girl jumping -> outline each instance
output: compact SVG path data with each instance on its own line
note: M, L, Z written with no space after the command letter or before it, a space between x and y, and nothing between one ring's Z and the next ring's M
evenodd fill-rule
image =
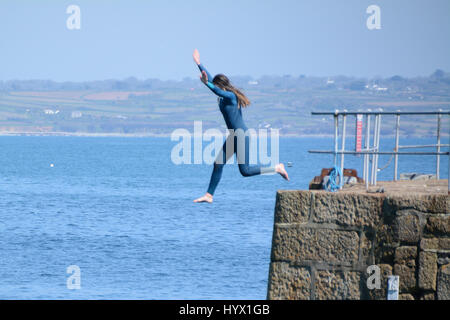
M228 129L233 133L229 135L215 161L213 170L208 189L205 195L195 200L196 203L205 202L212 203L215 190L221 178L223 167L231 156L236 153L240 172L244 177L248 177L262 174L279 173L285 180L290 180L283 164L278 164L274 167L262 167L258 165L249 165L249 137L247 134L243 139L239 139L234 132L247 132L248 129L243 120L242 113L242 109L250 105L249 99L238 89L233 86L225 75L219 74L212 78L208 72L200 62L199 50L195 49L193 55L194 60L201 72L200 79L207 87L219 97L219 108L222 113ZM233 146L233 150L226 150L227 147Z

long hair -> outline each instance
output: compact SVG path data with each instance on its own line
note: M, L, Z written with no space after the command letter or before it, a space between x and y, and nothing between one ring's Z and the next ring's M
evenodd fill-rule
M226 76L222 74L219 74L214 77L213 81L212 81L214 85L218 86L220 89L228 91L235 93L236 96L238 101L238 108L242 107L244 108L250 105L250 101L245 95L245 94L231 84L230 80Z

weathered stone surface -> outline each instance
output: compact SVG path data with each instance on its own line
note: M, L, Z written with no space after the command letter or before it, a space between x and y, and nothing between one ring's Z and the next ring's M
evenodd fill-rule
M406 264L410 263L411 260L415 260L417 256L417 247L413 246L402 246L404 247L400 247L396 248L394 262L400 264Z
M420 248L423 250L438 250L436 251L443 250L450 250L450 238L422 238L420 244Z
M432 194L428 195L422 194L412 194L405 196L394 196L386 197L385 202L385 209L392 211L396 211L406 209L413 209L421 212L436 213L450 213L450 203L448 195L442 195Z
M438 265L443 265L450 264L450 252L439 252L438 255Z
M385 287L387 287L387 282L388 277L392 275L392 266L391 266L388 264L379 264L378 267L379 265L381 276L381 285ZM384 285L385 283L386 285Z
M400 292L408 292L412 290L416 287L416 279L415 275L416 265L415 260L417 256L417 248L412 246L406 246L402 247L398 247L395 251L395 255L394 259L395 263L394 268L394 274L400 276Z
M393 226L391 225L384 224L380 226L379 227L377 231L376 240L377 244L387 244L392 245L396 240L395 231Z
M277 193L275 209L275 223L304 223L308 221L309 217L309 213L311 205L311 192L305 191L296 190L294 191L278 191Z
M420 299L421 300L435 300L435 294L433 293L428 293L423 295L422 295Z
M448 216L430 216L428 219L425 229L427 233L430 233L434 235L439 235L450 236L450 215L446 215Z
M437 254L432 252L426 252L422 251L419 255L419 263L418 284L420 289L429 290L436 290L437 261Z
M394 230L397 241L401 241L409 243L416 243L420 240L423 230L423 223L421 220L420 213L413 210L407 210L409 211L403 212L396 217L394 223Z
M383 263L394 264L394 259L395 251L397 247L396 246L382 245L375 245L375 263Z
M438 275L437 284L437 296L438 300L450 300L450 264L448 264L440 267Z
M280 191L277 195L269 284L268 299L386 299L387 277L392 274L400 276L400 299L450 299L450 270L449 197L445 195L427 195L413 194L392 196L383 200L384 195L363 194L350 192L330 193L315 191ZM368 276L364 271L365 266L376 264L381 268L381 289L368 290L366 282Z
M311 276L309 270L301 267L294 267L284 262L273 262L270 269L268 299L273 300L310 300Z
M414 300L414 297L410 294L399 294L399 300Z
M377 226L381 220L382 216L381 212L382 206L383 198L377 195L357 194L315 192L314 197L314 209L311 218L314 223L333 223L346 226Z
M369 298L372 300L386 300L387 298L387 285L388 277L393 274L392 273L392 266L388 264L379 264L378 266L380 269L380 280L381 284L380 289L368 289Z
M272 262L277 261L295 261L295 254L291 250L292 243L297 235L297 232L294 226L281 226L275 223L272 242L271 258Z
M416 288L415 263L412 259L408 264L395 264L394 267L394 275L398 275L400 280L399 290L402 293L414 291Z
M379 227L376 233L376 237L374 245L375 263L388 263L393 265L394 261L394 255L396 248L400 244L395 240L396 236L395 235L393 226L384 224Z
M359 272L347 271L317 271L315 279L315 299L322 300L353 300L360 299L360 280L361 276Z
M373 253L373 242L371 238L368 237L373 237L373 235L366 233L362 233L361 246L361 258L360 262L369 265L371 265L375 263L375 261Z
M289 261L295 263L301 263L305 261L311 261L329 263L345 263L350 264L358 261L359 239L358 232L328 229L319 229L304 227L297 225L286 226L276 225L274 231L272 253L272 261Z

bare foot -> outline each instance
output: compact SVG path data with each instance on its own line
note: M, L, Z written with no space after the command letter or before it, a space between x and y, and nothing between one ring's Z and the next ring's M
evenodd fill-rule
M212 203L213 201L213 196L211 194L207 193L205 195L199 198L194 200L193 202L196 203L200 203L205 202Z
M289 179L287 171L285 169L284 165L282 163L278 164L275 168L275 171L280 174L283 178L289 181Z

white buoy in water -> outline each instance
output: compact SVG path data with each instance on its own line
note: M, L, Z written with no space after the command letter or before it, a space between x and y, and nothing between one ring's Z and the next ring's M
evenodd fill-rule
M49 165L51 166L49 167L52 167L53 169L54 165L53 163Z
M293 163L292 165L292 162L288 162L287 165L288 167L292 167Z

